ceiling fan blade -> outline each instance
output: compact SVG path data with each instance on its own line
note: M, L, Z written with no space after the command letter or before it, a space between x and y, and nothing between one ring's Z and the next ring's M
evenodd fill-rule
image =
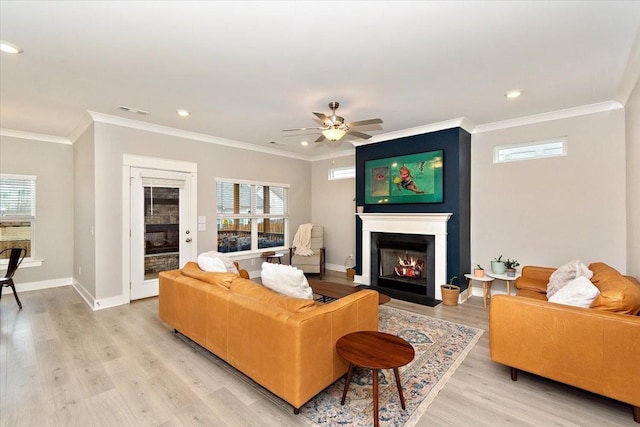
M358 138L365 139L369 139L373 136L366 134L350 129L345 132L348 134L354 136Z
M315 142L318 143L322 142L326 140L326 138L322 133Z
M325 115L326 114L315 112L312 113L317 116L323 123L332 121Z
M282 132L297 131L314 130L325 129L325 127L304 127L300 128L283 129Z
M347 124L347 126L352 127L362 126L376 124L380 124L384 122L379 118L374 118L376 119L371 119L358 121L352 122Z

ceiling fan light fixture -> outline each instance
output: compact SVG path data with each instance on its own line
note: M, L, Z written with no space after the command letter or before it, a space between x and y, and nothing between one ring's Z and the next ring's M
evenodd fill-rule
M331 129L326 129L322 131L322 135L330 141L337 141L343 137L346 133L344 130L336 128L329 128Z

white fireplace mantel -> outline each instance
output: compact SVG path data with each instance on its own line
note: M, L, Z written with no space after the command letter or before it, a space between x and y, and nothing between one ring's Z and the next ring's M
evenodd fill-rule
M362 275L355 275L354 282L369 286L371 282L370 274L371 268L371 232L435 235L435 299L441 299L441 292L439 284L447 283L447 222L453 213L357 213L362 221Z

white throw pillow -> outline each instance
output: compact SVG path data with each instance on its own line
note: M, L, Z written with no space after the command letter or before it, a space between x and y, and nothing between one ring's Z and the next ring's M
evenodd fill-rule
M261 281L264 286L274 291L291 297L307 299L313 299L313 293L303 272L295 267L287 265L263 262L261 272Z
M587 279L591 279L594 273L590 271L587 266L582 263L578 260L573 260L562 266L552 273L547 286L547 299L549 299L559 290L568 284L572 280L578 277L584 277Z
M199 255L197 261L200 268L205 271L216 272L231 272L236 274L240 274L239 273L232 260L225 255L219 252L215 251L209 251ZM220 270L220 263L222 263L223 270Z
M567 305L589 308L594 300L600 293L597 287L593 285L591 281L584 276L580 276L570 281L563 287L553 294L549 300L551 302Z

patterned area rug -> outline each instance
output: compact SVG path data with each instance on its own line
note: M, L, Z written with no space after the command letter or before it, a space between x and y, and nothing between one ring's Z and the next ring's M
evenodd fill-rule
M385 306L379 306L379 330L399 336L412 344L417 355L410 364L400 368L400 372L405 400L406 410L402 410L394 377L393 370L379 370L379 418L381 426L411 426L415 424L485 331L454 323ZM323 426L372 426L373 420L372 382L371 370L355 368L344 407L340 403L345 383L344 377L326 389L300 409L300 415L306 418L312 425Z
M379 370L379 418L381 426L414 426L482 335L483 330L386 306L379 306L379 330L399 336L411 343L415 350L415 359L406 366L399 368L405 400L406 411L401 408L393 370ZM340 379L320 393L300 409L299 420L314 426L373 426L372 376L370 370L355 368L344 407L340 403L346 378ZM254 382L239 371L179 333L182 339L222 368L258 390L267 398L287 411L291 411L290 405Z

